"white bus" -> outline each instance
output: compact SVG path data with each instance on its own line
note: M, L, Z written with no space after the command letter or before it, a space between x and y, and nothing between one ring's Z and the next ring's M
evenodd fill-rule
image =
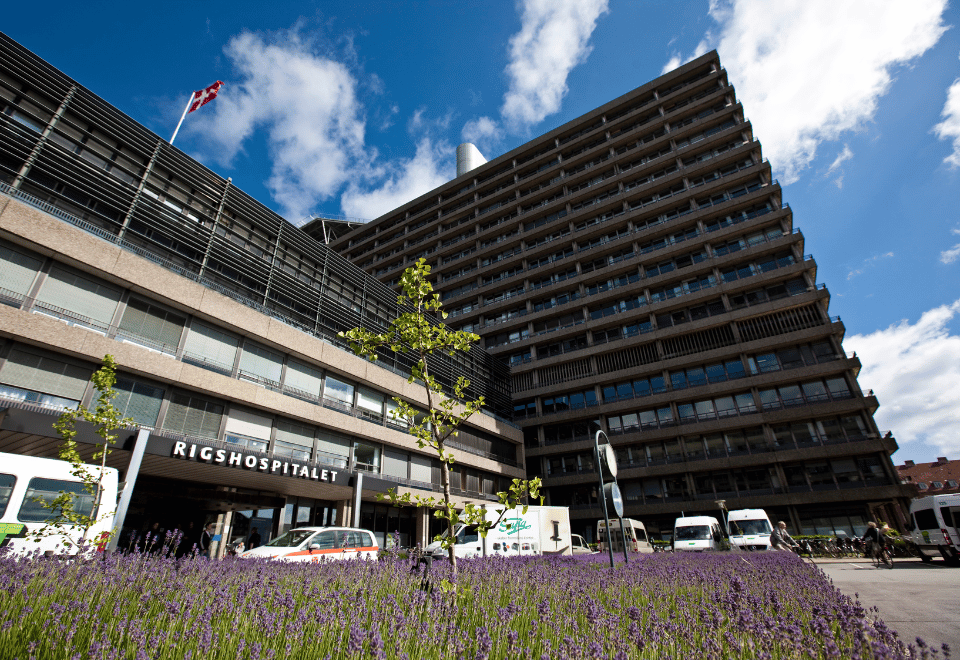
M63 460L40 458L0 452L0 548L8 548L7 552L22 554L37 551L48 554L75 554L82 534L79 528L36 540L29 538L30 533L42 529L52 514L36 500L52 501L63 491L75 493L74 510L89 514L100 519L88 532L86 540L93 545L105 535L112 531L118 491L118 471L113 468L105 468L99 512L92 512L96 499L84 490L82 482L71 473L71 464ZM98 466L88 466L96 473Z
M646 530L642 522L632 519L622 519L627 541L627 547L630 552L645 553L653 553L653 548L649 541ZM610 540L614 552L623 552L624 546L620 523L620 519L612 518L610 522L612 529ZM600 552L607 552L607 541L606 524L604 520L599 520L597 526L597 536Z
M930 496L913 500L910 505L910 513L912 520L911 538L920 551L922 560L926 562L939 555L951 564L960 564L960 494L947 494Z

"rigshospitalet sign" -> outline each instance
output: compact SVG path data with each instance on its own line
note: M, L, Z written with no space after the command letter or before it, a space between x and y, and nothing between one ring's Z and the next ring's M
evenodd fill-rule
M193 460L204 463L261 472L265 474L281 475L335 484L339 471L322 468L318 466L279 460L257 455L181 441L175 441L171 453L172 457L187 460Z

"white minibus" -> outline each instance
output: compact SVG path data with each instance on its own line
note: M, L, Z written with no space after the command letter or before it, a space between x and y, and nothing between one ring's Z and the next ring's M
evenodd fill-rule
M910 505L910 513L912 521L911 538L919 550L923 561L928 562L934 557L940 555L949 563L960 564L960 494L947 494L930 496L913 500Z
M731 546L745 550L768 550L770 546L770 535L773 529L769 518L763 509L743 509L730 511L727 518L728 532Z
M30 538L30 533L40 530L52 516L51 511L43 507L38 500L53 501L63 491L75 493L74 510L93 515L98 521L87 533L87 542L98 549L106 546L102 539L112 531L117 502L118 472L113 468L105 468L99 510L93 513L96 499L84 490L82 482L71 473L72 465L64 460L33 457L0 452L0 546L19 555L37 551L43 554L76 554L82 534L80 528L66 528L64 532L46 536L38 540ZM90 465L91 471L95 473L101 468Z
M646 530L642 522L632 519L622 519L627 541L627 547L630 552L645 553L653 553L653 548L649 541ZM612 518L610 522L612 529L610 541L614 552L623 552L624 544L620 524L620 519ZM600 552L607 552L607 542L606 525L604 520L599 520L597 527L597 536Z
M720 524L716 518L707 516L678 517L675 522L673 541L673 551L689 551L698 552L719 550L722 538L722 533Z

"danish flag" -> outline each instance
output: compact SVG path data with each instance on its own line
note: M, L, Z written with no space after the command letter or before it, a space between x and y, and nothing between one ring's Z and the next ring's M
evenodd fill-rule
M213 84L202 90L195 91L191 99L191 103L188 110L188 113L192 112L216 98L219 91L223 84L223 82L218 80Z

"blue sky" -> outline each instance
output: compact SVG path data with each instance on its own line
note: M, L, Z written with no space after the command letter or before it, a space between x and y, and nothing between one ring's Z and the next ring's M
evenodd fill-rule
M598 0L282 2L77 3L54 0L44 6L44 21L22 2L5 10L3 31L163 137L171 135L191 91L224 80L220 97L186 119L176 145L295 223L314 212L372 219L454 177L456 144L470 138L491 159L654 78L662 71L716 47L806 239L806 249L818 262L818 279L832 291L831 314L841 316L847 329L845 348L862 358L861 386L880 397L879 426L893 431L902 446L894 461L960 458L960 13L943 0L728 0L673 2Z

